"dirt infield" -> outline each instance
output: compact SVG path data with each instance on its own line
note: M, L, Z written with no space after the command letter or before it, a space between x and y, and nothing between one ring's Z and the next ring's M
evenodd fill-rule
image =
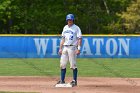
M78 80L78 85L77 87L69 88L55 88L54 86L58 80L60 78L52 77L33 77L29 76L29 77L22 76L18 77L14 76L1 76L0 79L0 91L20 92L31 92L48 93L140 93L140 78L108 78L90 77L79 77ZM66 77L66 82L70 82L71 80L71 78L70 77Z

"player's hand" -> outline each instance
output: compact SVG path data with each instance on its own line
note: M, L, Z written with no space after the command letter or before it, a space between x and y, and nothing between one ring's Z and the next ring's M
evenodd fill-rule
M58 54L61 55L62 55L62 49L59 49L59 50Z
M76 53L78 56L80 54L80 50L77 50Z

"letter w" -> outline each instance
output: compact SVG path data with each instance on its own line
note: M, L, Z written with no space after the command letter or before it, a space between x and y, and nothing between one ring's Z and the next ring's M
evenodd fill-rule
M43 54L44 56L46 53L48 42L49 39L43 38L34 38L35 44L37 51L37 55L40 55L41 51L42 48Z

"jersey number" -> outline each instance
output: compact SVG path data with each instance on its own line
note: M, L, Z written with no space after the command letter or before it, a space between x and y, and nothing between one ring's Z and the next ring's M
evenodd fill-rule
M73 36L71 35L69 38L69 40L73 40Z

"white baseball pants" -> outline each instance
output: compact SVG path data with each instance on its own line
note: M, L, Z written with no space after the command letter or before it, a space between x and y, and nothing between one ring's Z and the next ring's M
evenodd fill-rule
M63 48L61 57L60 62L60 67L63 69L65 69L68 62L70 62L70 68L73 69L77 68L76 61L76 57L77 57L76 53L77 47L75 46L64 46L64 48Z

